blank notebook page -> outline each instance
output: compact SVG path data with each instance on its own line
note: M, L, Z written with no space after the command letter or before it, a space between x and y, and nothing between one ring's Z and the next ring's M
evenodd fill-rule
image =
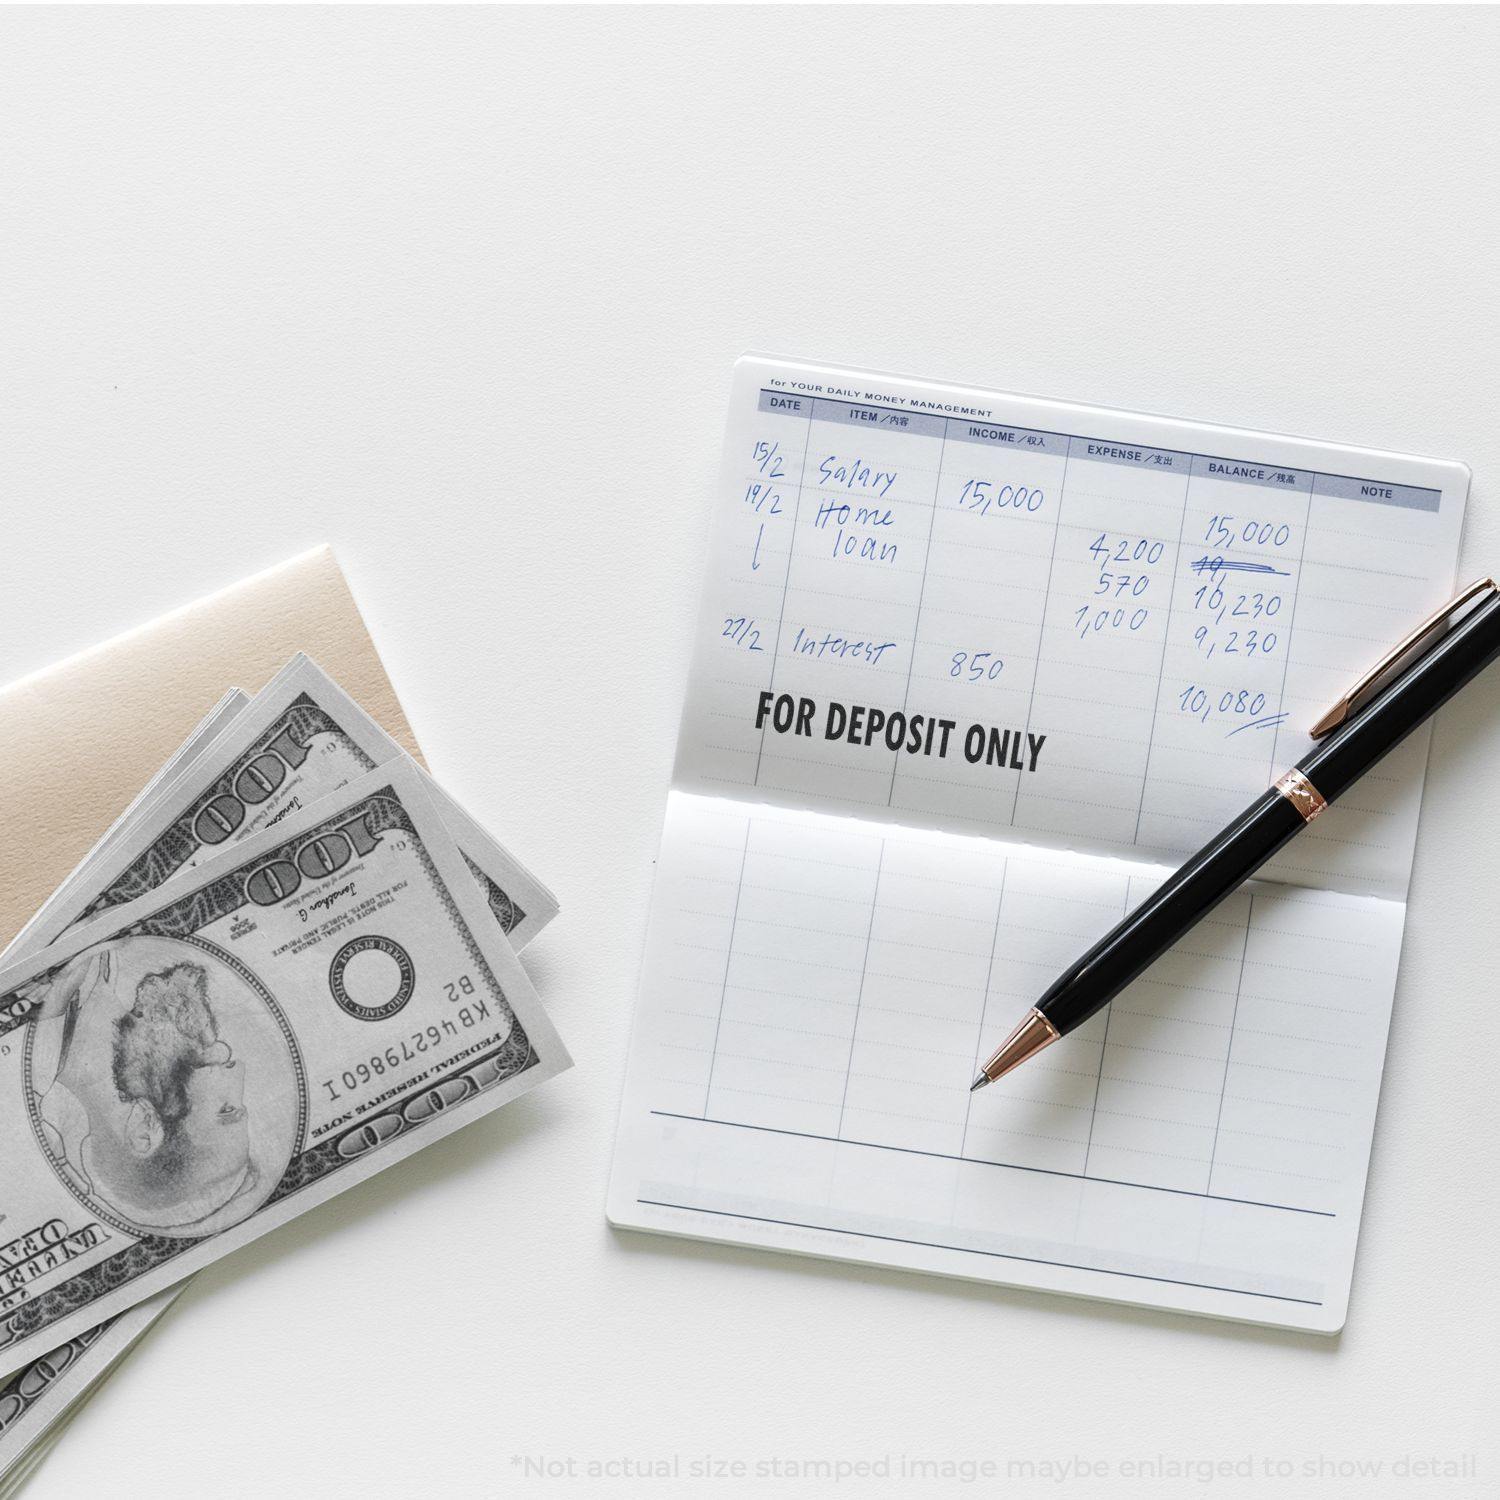
M771 360L745 359L737 369L700 626L658 870L610 1192L610 1220L629 1226L1324 1331L1343 1326L1395 981L1428 733L1417 734L1087 1025L987 1091L968 1093L979 1062L1059 972L1311 746L1304 728L1377 656L1451 592L1468 472L1454 464Z

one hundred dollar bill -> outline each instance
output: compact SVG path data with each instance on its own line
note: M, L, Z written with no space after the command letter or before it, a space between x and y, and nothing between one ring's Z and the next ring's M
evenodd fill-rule
M76 882L50 902L28 932L38 943L51 943L71 925L133 900L215 855L222 847L262 830L374 768L400 758L405 752L309 657L298 654L151 804L129 829L91 857L88 881ZM549 891L418 768L497 920L519 950L557 913L557 903Z
M366 774L133 901L103 905L51 947L0 968L0 1133L6 1164L0 1177L0 1379L253 1239L557 1074L570 1061L414 763L405 757Z
M68 1420L100 1384L111 1368L180 1294L179 1285L101 1325L85 1331L24 1366L0 1384L0 1500L19 1486L48 1452ZM206 715L0 955L0 962L11 961L42 946L36 935L41 919L55 901L74 888L107 848L150 815L155 804L252 700L240 689L230 689Z
M262 719L204 766L204 755L253 701L238 689L227 692L0 957L2 963L35 951L67 927L68 912L86 909L106 882L102 865L109 850L127 847L131 853L112 862L108 879L131 867L164 880L191 869L202 855L182 857L183 841L172 830L241 778L246 767L295 720L306 724L311 710L321 717L311 745L322 754L312 771L288 777L255 816L243 819L218 849L248 835L278 814L337 785L340 777L369 763L401 755L395 743L305 656L297 656L256 700ZM185 1283L39 1357L34 1369L18 1371L0 1394L0 1482L11 1480L37 1452L41 1437L72 1412L182 1290ZM552 895L479 828L459 806L431 785L450 831L517 895L507 894L469 858L470 867L492 909L518 948L557 911Z

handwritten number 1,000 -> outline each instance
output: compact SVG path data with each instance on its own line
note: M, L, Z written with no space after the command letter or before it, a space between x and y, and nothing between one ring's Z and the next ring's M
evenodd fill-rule
M1130 631L1138 631L1149 617L1149 611L1144 606L1129 612L1122 606L1111 609L1107 608L1094 611L1088 606L1082 606L1075 613L1075 625L1081 638L1108 630L1126 629Z

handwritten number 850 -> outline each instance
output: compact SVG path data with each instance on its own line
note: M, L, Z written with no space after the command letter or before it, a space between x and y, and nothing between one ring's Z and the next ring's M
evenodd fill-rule
M991 651L973 652L957 651L952 655L949 674L950 678L960 679L970 682L995 681L1004 669L1004 662Z

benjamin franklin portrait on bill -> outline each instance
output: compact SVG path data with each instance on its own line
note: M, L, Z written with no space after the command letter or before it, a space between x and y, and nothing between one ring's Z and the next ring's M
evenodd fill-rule
M180 1237L217 1232L253 1212L271 1188L256 1157L254 1099L256 1038L244 1022L243 981L205 955L141 954L131 947L154 940L128 938L87 948L43 982L33 1033L30 1073L36 1126L54 1165L77 1194L138 1231Z

